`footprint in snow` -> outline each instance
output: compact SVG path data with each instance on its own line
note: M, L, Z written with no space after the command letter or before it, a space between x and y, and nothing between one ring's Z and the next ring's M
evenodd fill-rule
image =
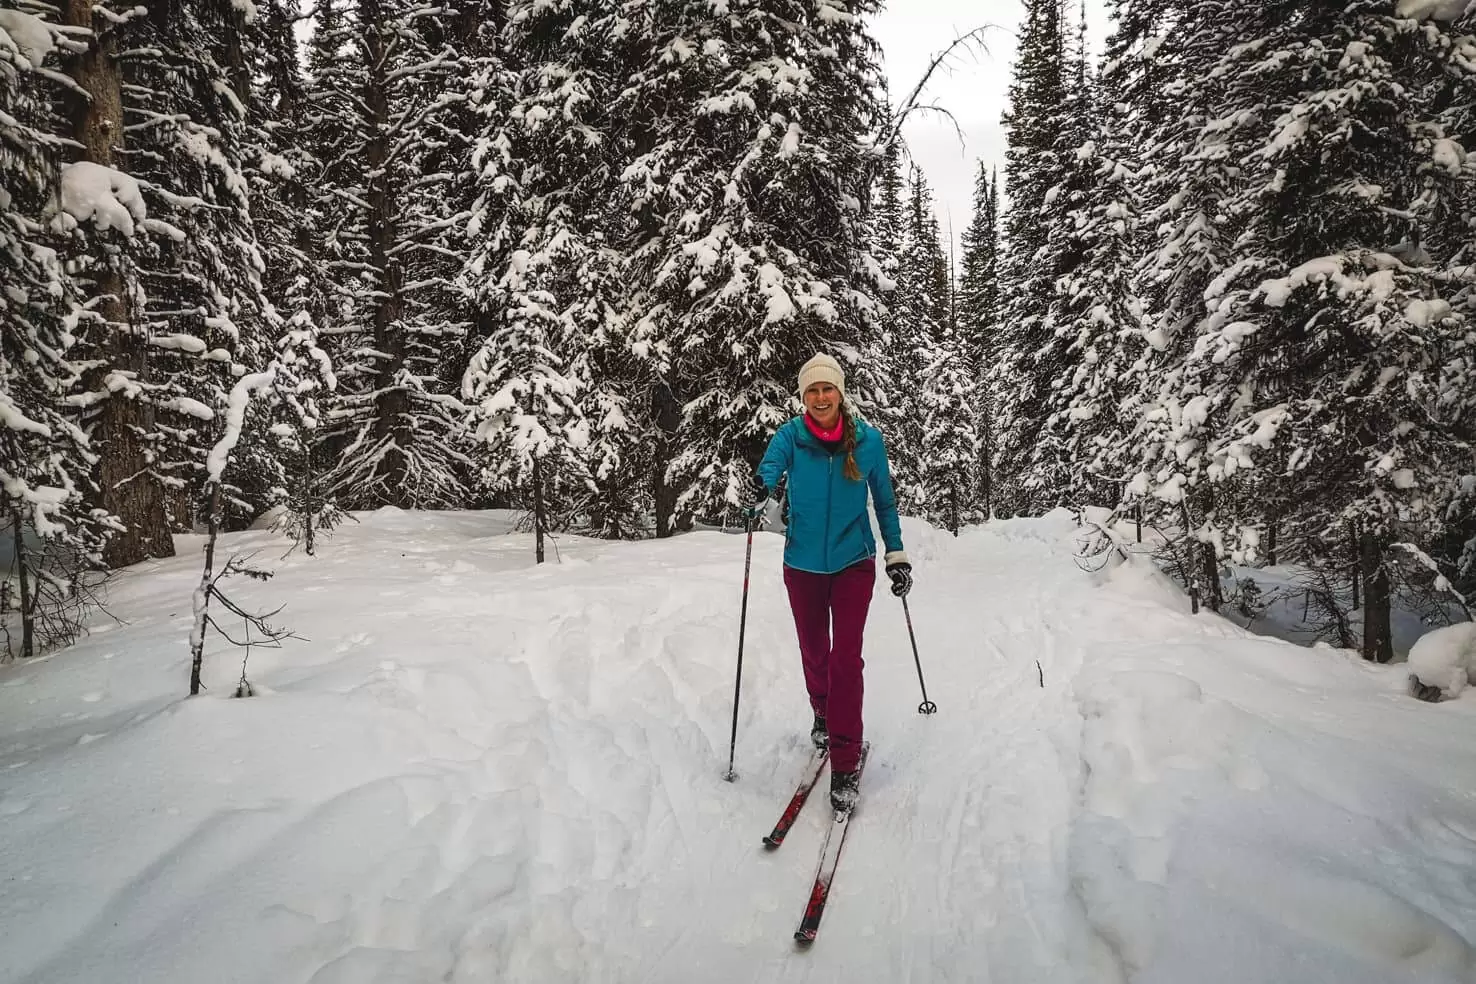
M373 637L366 633L356 633L347 637L335 647L335 653L344 653L353 649L365 647L373 642Z

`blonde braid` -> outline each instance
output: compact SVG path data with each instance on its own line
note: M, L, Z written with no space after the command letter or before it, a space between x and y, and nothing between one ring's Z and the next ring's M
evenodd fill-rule
M854 481L862 481L862 476L855 458L855 452L857 444L857 427L854 417L843 407L841 412L845 423L844 448L846 452L846 459L844 467L844 474L847 479Z

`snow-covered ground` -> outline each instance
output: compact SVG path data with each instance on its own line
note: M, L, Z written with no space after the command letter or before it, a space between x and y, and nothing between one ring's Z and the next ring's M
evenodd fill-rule
M1344 653L1256 637L1215 616L1188 616L1180 596L1144 567L1086 575L1073 562L1070 518L1002 522L952 538L909 521L904 528L918 576L911 606L936 717L924 717L901 608L880 585L867 637L867 728L874 747L858 812L818 943L807 953L791 947L825 820L818 795L778 853L760 847L803 763L808 717L779 570L781 539L757 536L735 784L725 782L744 538L713 531L634 545L561 539L562 563L533 568L530 543L495 513L410 514L389 510L359 517L308 559L265 531L228 538L279 572L271 583L231 585L248 607L288 606L279 619L307 639L250 657L256 699L231 700L240 657L217 647L207 662L208 696L186 700L190 592L198 575L198 539L182 539L183 557L129 571L112 593L119 626L100 616L87 641L53 657L0 670L0 982L687 982L876 981L1430 984L1476 981L1476 690L1435 706L1405 696L1405 667L1371 667Z

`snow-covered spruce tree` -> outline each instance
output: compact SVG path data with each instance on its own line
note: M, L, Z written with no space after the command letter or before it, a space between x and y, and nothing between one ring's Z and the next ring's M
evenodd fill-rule
M921 372L915 412L923 423L921 438L921 484L925 491L921 514L931 522L948 530L956 536L968 519L969 498L976 484L977 442L972 402L976 389L954 333L947 331L924 351L927 357Z
M537 563L544 562L544 536L550 530L549 507L554 501L565 501L585 483L583 450L588 442L588 429L579 404L579 384L562 372L563 365L555 349L567 342L568 320L555 307L555 295L532 286L530 275L540 265L560 263L568 255L553 249L537 254L518 252L496 289L508 304L501 323L474 357L465 377L464 396L473 409L477 438L485 447L484 482L492 489L522 493L534 513Z
M447 120L459 119L475 69L451 43L452 24L461 24L459 4L431 7L408 0L338 0L322 6L309 57L311 76L307 126L312 151L324 166L318 208L330 221L322 243L337 302L320 325L340 382L329 411L334 462L330 486L345 507L438 507L461 503L470 466L463 443L464 410L442 365L460 348L469 317L469 301L455 285L465 253L455 242L466 220L457 186L465 167L446 167L469 152L469 139Z
M302 545L308 555L314 554L318 535L335 527L343 516L325 483L326 474L320 459L325 421L324 403L336 389L337 381L329 355L321 348L319 331L309 318L300 313L289 324L277 344L275 360L276 373L267 409L271 423L272 442L263 442L281 466L283 484L275 493L284 513L276 526Z
M1101 142L1113 158L1137 160L1136 177L1126 188L1137 199L1144 240L1132 250L1139 256L1132 282L1123 286L1142 299L1145 319L1138 359L1131 360L1117 410L1128 438L1102 446L1090 468L1108 480L1129 480L1123 491L1125 506L1165 535L1165 560L1183 576L1193 598L1215 599L1220 581L1216 554L1192 537L1203 515L1214 510L1216 489L1179 469L1181 455L1193 454L1193 444L1181 442L1186 403L1194 394L1185 385L1185 371L1205 310L1204 291L1229 264L1235 229L1221 219L1221 203L1234 186L1237 162L1223 144L1226 77L1213 71L1223 55L1276 13L1230 2L1171 0L1124 0L1112 6L1116 29L1109 39L1101 100L1112 107L1113 138ZM1258 497L1274 531L1281 510L1272 489L1263 489ZM1120 340L1130 353L1136 340L1124 335Z
M1015 369L1028 377L1029 406L1026 430L1035 434L1032 444L1020 448L1017 483L1037 510L1065 504L1085 505L1081 462L1075 459L1069 410L1072 400L1071 386L1091 370L1081 364L1094 351L1082 344L1080 318L1099 302L1081 289L1088 248L1083 213L1090 211L1095 181L1095 107L1089 76L1080 51L1068 52L1070 81L1061 110L1061 122L1053 149L1046 156L1056 180L1047 190L1036 217L1043 229L1041 244L1033 256L1032 267L1051 279L1049 296L1031 335L1018 337L1029 347L1016 350ZM1028 360L1020 361L1019 352L1034 351Z
M70 0L60 9L69 40L63 45L65 70L75 88L64 87L70 119L71 160L62 170L53 229L61 238L57 248L68 260L83 303L74 357L87 364L82 393L73 396L97 457L93 477L99 509L118 518L119 527L109 539L103 558L110 567L125 566L149 556L171 556L174 550L165 511L163 482L155 466L161 439L155 420L147 336L138 307L142 292L137 271L137 259L148 250L147 206L139 183L124 171L124 155L141 135L124 129L124 80L120 52L138 47L140 16L132 4Z
M1278 485L1290 505L1283 529L1302 543L1304 564L1346 568L1349 530L1358 536L1363 598L1362 648L1367 659L1390 659L1389 553L1401 541L1422 549L1445 531L1445 504L1469 468L1471 399L1465 367L1471 359L1469 326L1452 301L1468 293L1476 273L1422 247L1424 228L1447 226L1450 210L1465 210L1476 196L1476 171L1441 126L1429 79L1446 77L1459 26L1438 21L1424 26L1388 14L1387 4L1358 0L1336 7L1281 3L1273 23L1254 41L1228 50L1216 72L1226 79L1223 133L1209 133L1199 157L1222 146L1243 168L1222 214L1241 229L1233 261L1205 294L1209 308L1182 376L1176 478L1182 485L1212 484L1220 492L1192 533L1223 557L1254 558L1265 527L1260 498L1244 492ZM1473 63L1457 81L1471 92Z
M0 280L6 287L0 294L0 496L0 552L12 558L1 580L0 629L6 636L1 658L30 657L49 647L70 641L79 630L85 587L80 580L101 564L102 543L108 531L105 518L88 507L93 459L86 437L64 409L64 397L76 387L84 370L72 351L78 304L77 289L46 233L46 210L57 189L64 126L52 114L47 94L58 51L55 24L21 10L0 10ZM19 617L20 639L11 636L12 617Z
M1123 469L1121 455L1128 442L1120 409L1135 395L1137 383L1131 376L1143 355L1144 310L1134 288L1134 267L1140 242L1134 168L1128 155L1133 147L1121 138L1129 131L1125 104L1109 98L1118 83L1118 66L1111 64L1101 78L1102 96L1094 110L1081 116L1088 138L1074 152L1072 206L1063 218L1062 244L1071 254L1072 265L1058 277L1050 318L1067 371L1052 388L1046 432L1062 467L1058 480L1074 504L1116 507L1135 469ZM1090 102L1083 96L1078 103L1083 110Z
M307 86L294 27L301 15L298 0L259 0L257 28L250 36L246 57L255 79L249 104L246 172L250 186L254 226L263 252L270 260L261 282L281 322L273 346L279 367L275 399L253 406L252 419L269 421L273 438L250 440L244 454L268 457L277 467L276 483L268 487L272 505L285 509L279 525L313 554L318 525L331 526L338 516L326 489L326 398L336 387L336 376L321 339L322 326L332 313L332 284L326 275L321 230L328 225L315 189L323 169L308 140Z
M124 118L134 139L126 158L130 175L142 181L151 221L163 234L156 238L157 250L139 257L138 272L141 290L135 325L147 335L149 371L159 439L152 469L164 484L172 528L187 531L195 525L205 482L204 461L213 442L210 412L222 405L239 375L259 370L270 360L276 323L260 282L264 266L251 217L246 166L251 70L246 58L256 9L224 0L187 3L159 0L136 15L137 49L125 59ZM243 521L263 510L278 469L264 456L238 468L235 483L224 491L229 513ZM251 423L264 431L265 418Z
M1000 299L999 287L1000 265L998 177L980 161L976 177L972 218L962 237L962 273L958 283L957 336L964 365L970 379L969 393L978 450L975 465L975 486L970 492L965 513L968 522L984 521L992 515L994 419L992 380L997 372Z
M888 329L876 360L881 374L887 382L888 401L883 417L889 437L889 454L899 506L905 513L922 514L927 496L923 466L925 421L921 399L925 369L939 356L938 347L946 329L947 307L947 262L939 242L932 193L921 170L910 165L902 204L895 270L886 315Z
M895 308L899 323L886 364L901 417L894 425L895 485L902 510L940 520L952 515L957 490L953 482L955 462L929 461L929 453L937 453L939 441L952 443L945 435L953 432L958 416L967 412L966 402L954 402L960 366L954 358L948 261L942 247L931 188L921 170L913 166L908 187ZM941 419L945 413L955 419Z
M1056 490L1041 484L1031 464L1038 446L1050 389L1060 370L1054 334L1048 315L1059 271L1046 263L1048 198L1063 176L1061 149L1066 135L1069 71L1060 0L1029 0L1023 21L1005 121L1009 145L1006 156L1006 188L1009 204L1004 216L1005 237L998 375L992 401L996 411L995 496L998 509L1008 515L1056 504Z
M612 132L617 116L609 111L625 74L610 69L633 38L616 5L514 3L508 7L505 60L487 65L477 90L486 133L473 160L480 192L471 221L475 246L465 275L476 296L483 336L463 383L484 446L477 454L485 486L534 511L540 551L543 532L569 524L580 512L605 535L630 533L645 489L637 441L642 413L639 396L628 387L632 361L624 340L622 258L614 248L620 217L619 143Z
M768 0L722 8L696 0L655 0L649 6L658 32L639 77L651 78L645 97L658 111L654 130L635 141L639 154L624 173L642 197L637 226L652 231L632 256L632 281L640 291L637 345L664 356L657 373L683 411L679 429L669 436L674 457L666 474L679 490L674 507L679 516L716 519L744 498L746 483L768 437L793 412L795 371L815 350L826 350L854 367L876 330L883 273L870 251L864 207L877 162L871 142L883 123L876 44L867 33L864 18L878 6L872 1ZM859 380L848 394L863 406L867 395Z
M888 436L894 485L913 485L906 476L913 463L904 439L909 414L916 412L914 394L898 367L905 364L908 319L905 314L910 293L903 281L904 243L907 223L906 186L901 163L906 151L900 134L886 147L874 183L869 221L872 228L873 252L885 275L879 300L885 305L877 321L876 332L866 349L865 362L873 367L870 416Z

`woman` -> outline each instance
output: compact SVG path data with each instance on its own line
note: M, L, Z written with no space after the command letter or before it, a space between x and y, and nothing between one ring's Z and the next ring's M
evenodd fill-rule
M817 745L829 744L832 765L831 800L836 811L849 811L857 799L862 738L863 669L862 638L874 585L876 547L867 513L869 490L886 550L884 561L894 595L904 597L911 588L911 567L905 555L884 442L879 431L858 419L845 404L844 373L836 360L821 353L806 363L799 373L799 390L806 412L782 425L771 440L754 479L752 515L757 515L783 476L788 476L789 517L784 555L784 578L797 631L806 684L815 717L811 736Z

